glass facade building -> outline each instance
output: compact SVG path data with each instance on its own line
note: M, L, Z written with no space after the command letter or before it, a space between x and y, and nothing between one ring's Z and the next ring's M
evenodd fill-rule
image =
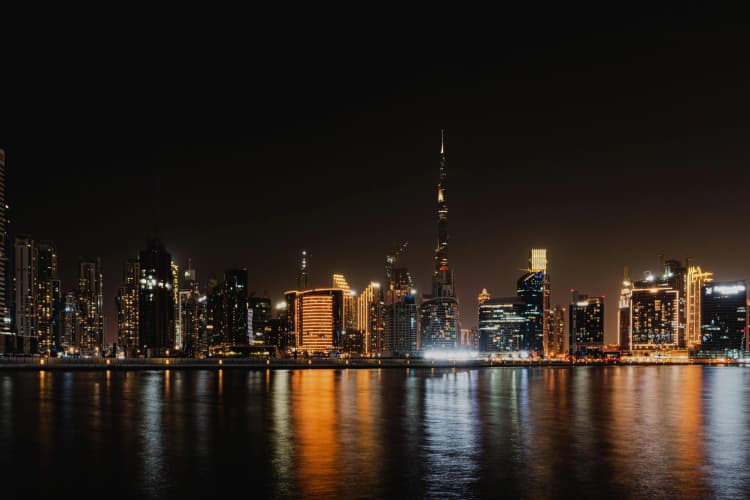
M717 353L723 353L734 358L745 349L747 326L747 294L745 281L718 281L703 286L702 301L702 308L701 343L700 350L702 354Z
M525 315L526 305L520 297L508 297L506 298L484 298L479 306L479 351L484 352L514 352L523 350L527 319Z
M569 354L576 356L598 355L604 350L604 297L590 297L573 291L572 301L569 307Z

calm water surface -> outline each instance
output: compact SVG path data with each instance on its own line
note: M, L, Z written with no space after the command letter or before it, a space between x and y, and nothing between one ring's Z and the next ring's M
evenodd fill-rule
M469 370L369 370L81 372L0 372L0 492L32 498L71 491L79 498L123 497L144 498L217 498L241 489L247 498L494 497L703 497L734 498L750 496L750 369L730 367L664 366L660 367L496 368Z

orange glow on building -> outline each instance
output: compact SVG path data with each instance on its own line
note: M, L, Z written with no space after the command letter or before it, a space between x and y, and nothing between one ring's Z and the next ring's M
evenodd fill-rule
M302 291L292 291L285 294L291 307L292 329L294 333L297 350L310 353L329 352L339 347L339 342L344 330L344 290L337 288L328 288Z

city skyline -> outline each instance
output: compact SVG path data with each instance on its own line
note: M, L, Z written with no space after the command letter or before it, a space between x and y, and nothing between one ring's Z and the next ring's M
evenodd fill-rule
M288 19L273 10L257 12L268 26L251 32L241 25L212 40L187 36L176 54L164 38L193 34L189 23L145 26L138 45L119 27L35 27L37 46L8 40L2 87L6 100L0 122L0 147L5 148L10 216L14 232L56 243L63 289L75 285L78 255L102 257L107 340L116 336L114 300L123 266L156 231L181 268L191 259L201 283L232 268L248 267L249 289L280 302L284 290L295 288L299 249L310 251L310 285L327 287L331 273L343 273L356 291L381 278L383 257L409 240L401 260L410 270L420 294L429 291L435 242L434 203L439 129L446 128L450 153L451 259L464 327L475 324L476 295L485 287L495 296L513 296L515 281L531 247L548 249L552 304L566 305L569 288L605 296L606 342L615 341L617 301L624 265L636 276L659 267L659 254L684 261L687 257L720 280L746 280L750 276L749 237L739 230L748 218L744 201L749 71L735 62L747 59L739 20L716 8L652 9L649 14L564 7L540 11L524 6L508 7L500 18L478 15L459 6L438 6L355 18L350 26ZM109 53L94 64L85 48L93 38Z

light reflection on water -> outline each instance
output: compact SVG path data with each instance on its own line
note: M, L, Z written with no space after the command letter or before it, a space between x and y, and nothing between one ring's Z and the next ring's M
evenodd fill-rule
M0 470L4 471L3 492L35 497L73 488L79 498L100 498L104 491L144 498L216 496L242 488L250 497L315 498L428 497L432 498L559 497L746 497L750 495L750 460L747 418L750 408L750 369L728 367L656 366L648 367L582 367L574 369L519 368L422 370L414 369L261 371L7 372L0 374Z

